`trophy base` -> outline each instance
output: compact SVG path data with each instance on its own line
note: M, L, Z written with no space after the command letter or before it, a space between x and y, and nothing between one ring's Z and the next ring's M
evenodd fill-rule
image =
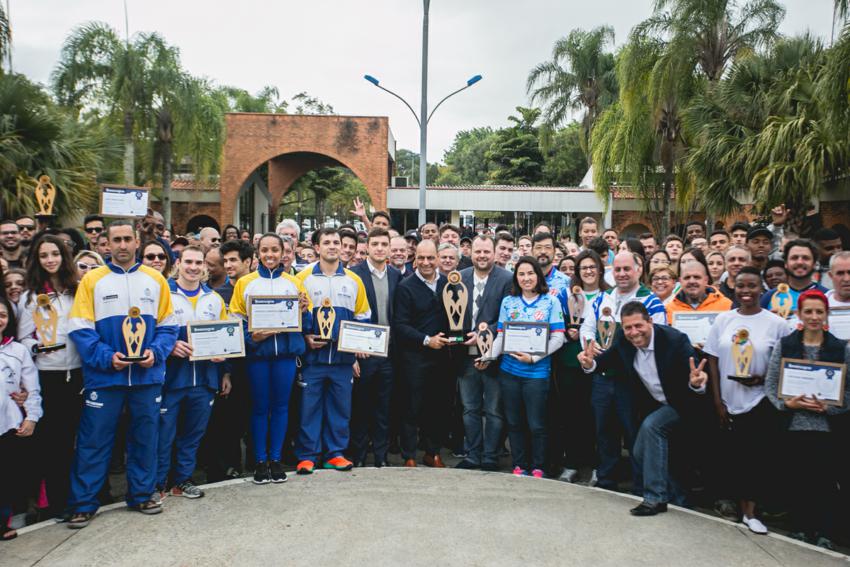
M746 381L750 381L748 380L752 379L752 375L729 375L726 377L730 380L741 382Z
M36 345L33 349L35 353L48 353L57 351L66 348L66 344L56 344L52 345Z
M454 345L461 344L468 340L463 331L452 331L445 333L445 337L447 340L449 345Z
M568 323L566 326L567 329L571 329L580 330L581 327L583 323L584 319L580 319L577 323Z
M147 357L145 356L125 356L122 360L125 362L134 363L138 363L147 359Z

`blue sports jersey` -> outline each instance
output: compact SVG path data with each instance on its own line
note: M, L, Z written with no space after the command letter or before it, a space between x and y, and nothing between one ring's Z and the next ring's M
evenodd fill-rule
M497 329L499 333L503 332L503 327L506 322L548 322L550 333L565 332L563 309L557 296L551 295L541 295L532 302L528 304L522 296L508 296L504 298L501 305ZM506 372L520 377L545 379L549 377L551 367L549 355L536 362L531 364L522 363L507 353L502 355L500 368Z

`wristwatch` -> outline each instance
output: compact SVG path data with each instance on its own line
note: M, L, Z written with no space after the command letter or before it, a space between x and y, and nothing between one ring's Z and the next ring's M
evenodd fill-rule
M422 344L427 347L429 346L431 338L430 336L426 336Z

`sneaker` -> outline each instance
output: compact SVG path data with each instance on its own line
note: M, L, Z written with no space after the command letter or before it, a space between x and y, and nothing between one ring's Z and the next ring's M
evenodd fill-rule
M732 501L727 499L722 499L715 502L714 511L723 518L728 520L735 521L739 518L736 504Z
M571 483L575 482L578 475L578 471L574 469L565 468L557 480L564 482Z
M518 476L528 476L528 475L527 471L518 466L515 466L512 472L513 475Z
M200 498L204 496L204 491L193 483L191 480L187 480L171 488L170 495L173 496L181 496L192 499Z
M131 509L142 513L146 515L153 515L158 514L162 512L162 504L153 499L149 499L149 500L140 504L136 505L130 507Z
M333 469L339 471L350 471L353 467L353 463L347 459L341 456L338 456L324 462L323 468L328 469Z
M535 478L543 478L544 474L543 470L536 468L532 470L531 475Z
M241 477L241 473L233 467L228 467L228 468L225 474L225 477L229 479L237 479Z
M281 461L271 461L269 468L270 470L271 481L274 483L281 483L286 482L287 476L283 469L283 465Z
M254 484L265 484L271 482L271 480L268 463L259 460L256 464L253 479Z
M461 450L456 450L452 452L452 456L459 459L465 459L468 455L467 451Z
M300 475L308 475L313 473L315 466L314 461L304 460L299 462L296 469L296 473Z
M795 532L789 532L787 535L789 538L808 543L809 541L805 534L805 533L797 531Z
M750 531L756 534L763 535L767 534L768 530L764 524L760 520L756 518L750 518L745 515L742 518L742 523L748 527Z
M835 547L831 540L825 537L821 536L816 539L815 545L817 546L831 551L835 551Z
M161 505L167 495L165 489L162 487L157 487L155 491L151 496L151 500L155 501Z
M598 482L597 470L593 468L591 477L588 484L589 486L593 487L597 486Z

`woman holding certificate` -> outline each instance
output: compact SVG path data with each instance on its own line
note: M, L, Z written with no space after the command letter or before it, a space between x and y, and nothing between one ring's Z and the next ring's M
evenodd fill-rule
M20 297L17 336L33 357L38 370L45 416L40 425L38 453L44 458L39 464L39 476L45 480L49 514L54 517L63 515L68 498L70 473L74 452L75 436L81 412L83 382L80 357L73 342L68 339L68 319L77 287L77 271L68 248L58 236L46 234L35 239L28 261L26 279L27 290Z
M743 267L733 281L738 309L719 314L711 328L702 352L707 356L716 412L722 429L726 432L729 458L720 468L727 473L726 486L738 498L744 524L754 533L765 534L768 530L755 515L756 497L763 496L762 489L770 471L766 464L770 456L768 442L776 427L776 412L765 398L765 377L771 352L788 330L784 320L759 305L763 287L760 271L751 267Z
M845 341L838 339L827 330L829 302L826 296L818 290L809 290L799 294L797 310L800 321L796 330L782 339L774 350L768 366L765 388L770 401L787 419L782 453L788 456L786 493L791 497L792 526L795 531L791 536L832 550L831 537L838 470L835 454L846 450L835 443L829 417L847 412L850 407L850 396L845 383L843 391L836 392L840 405L833 405L813 395L784 396L781 391L783 358L842 365L845 373L850 360L850 349Z
M504 351L500 366L499 381L508 428L513 464L513 474L522 476L530 474L537 478L542 478L546 451L546 410L551 370L550 356L563 345L565 328L563 309L556 295L550 295L542 270L536 260L528 256L520 258L515 266L513 280L513 293L502 300L497 329L499 336L494 343L489 360L495 360ZM548 338L540 351L532 341L513 340L511 336L511 325L522 323L548 326ZM531 450L530 455L526 444L525 431L526 426L531 431ZM525 343L534 346L534 354L522 351L517 346ZM527 423L521 421L524 409Z
M245 339L252 404L251 424L256 462L254 483L284 482L286 478L281 461L282 446L287 432L289 399L296 373L296 357L305 352L305 343L301 330L312 326L311 310L312 306L301 282L285 272L281 264L284 251L284 242L277 234L267 233L261 237L258 243L259 266L257 270L237 280L230 305L231 313L246 320ZM294 316L298 327L293 327L288 324ZM263 296L262 301L256 301L253 296ZM287 311L295 308L296 314ZM276 330L272 324L281 326ZM249 330L260 327L264 330Z

